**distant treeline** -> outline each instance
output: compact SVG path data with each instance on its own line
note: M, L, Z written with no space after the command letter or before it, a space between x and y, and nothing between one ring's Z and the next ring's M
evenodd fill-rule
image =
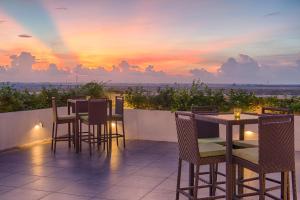
M296 113L300 113L300 97L278 98L276 96L266 97L258 97L253 92L237 89L223 90L225 89L211 89L205 84L195 81L190 88L172 87L158 88L155 92L146 90L142 87L129 88L126 92L126 99L127 105L133 108L142 109L169 110L175 111L178 110L190 110L192 106L214 106L218 107L220 111L226 112L231 111L235 107L239 107L248 112L258 112L264 106L288 108Z
M170 110L174 111L179 110L190 110L191 106L208 106L206 105L218 106L219 110L225 112L230 111L235 107L240 107L245 111L256 112L263 106L267 106L288 108L296 113L300 113L300 97L277 98L276 96L272 97L257 97L254 93L245 90L235 89L226 90L222 89L211 88L204 84L198 81L192 83L191 87L182 87L178 85L167 86L153 90L146 89L143 87L128 87L124 94L126 102L126 106L133 108L140 109ZM94 98L108 97L113 96L112 93L119 94L124 92L115 90L106 86L104 82L91 82L86 84L73 87L68 89L64 88L50 87L52 86L44 87L40 91L18 90L9 84L2 84L0 88L0 112L7 112L47 108L51 107L51 97L56 97L58 106L66 106L67 99L71 98L80 97L84 98L87 96Z

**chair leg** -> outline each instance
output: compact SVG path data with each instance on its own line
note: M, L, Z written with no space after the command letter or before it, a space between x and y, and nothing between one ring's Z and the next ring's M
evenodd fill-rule
M100 143L100 138L101 140L100 136L100 132L99 127L102 125L97 125L97 149L99 150L100 145L99 147Z
M71 147L71 130L72 129L68 128L68 144L69 150ZM68 127L70 127L70 123L68 123Z
M111 139L109 133L108 126L107 128L107 123L105 123L104 126L104 130L106 137L106 149L108 153L109 151L110 145L110 141Z
M210 164L209 167L209 182L211 185L209 187L209 195L212 196L213 196L213 185L214 183L213 178L214 174L213 176L214 170L214 164Z
M265 200L265 187L266 177L264 173L259 173L259 187L260 185L259 190L259 200Z
M291 172L292 176L292 184L293 196L293 200L297 200L297 189L296 178L296 174L295 170Z
M76 124L74 121L72 124L72 137L73 147L76 148L76 138L74 137L76 137L75 133L76 135Z
M88 125L88 136L89 148L90 157L92 154L92 147L91 142L92 144L91 138L91 134L90 125Z
M82 123L80 120L79 124L80 122L79 129L79 139L78 137L79 143L79 149L81 153L82 149Z
M236 172L237 164L233 164L233 170L234 168L232 175L233 184L232 182L233 192L233 197L236 197L237 191L237 186L236 188L237 184L237 181L236 174L237 176Z
M54 155L56 152L56 146L57 140L56 142L57 136L58 125L59 124L55 123L55 127L54 140Z
M216 194L217 179L218 177L218 164L214 164L213 175L213 182L212 195L215 196Z
M194 198L192 199L197 200L198 196L198 191L199 177L199 173L200 167L198 164L196 167L196 171L194 179L195 183L194 181L194 188L193 192Z
M238 183L242 183L241 182L244 178L244 168L241 166L239 165L237 166L238 170ZM238 184L238 195L242 195L244 192L244 187L240 184Z
M117 125L117 121L116 119L115 124L116 137L117 147L119 145L118 138L118 130Z
M105 130L105 126L103 123L103 150L105 150L106 146L106 139ZM102 127L100 127L100 131L102 132Z
M122 127L123 141L123 145L124 149L126 146L125 142L126 138L125 136L125 132L124 119L122 119Z
M54 132L55 124L53 121L52 128L52 134L51 147L51 151L53 151L54 135Z
M182 163L182 159L179 158L178 163L178 168L177 179L176 194L176 200L179 200L179 193L181 178L181 173Z
M289 176L288 172L281 172L281 197L283 200L287 200L290 199L289 192L290 192L289 183Z

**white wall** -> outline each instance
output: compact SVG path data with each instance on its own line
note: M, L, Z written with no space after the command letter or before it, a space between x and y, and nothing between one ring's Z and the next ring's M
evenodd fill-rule
M18 146L51 138L52 120L52 109L41 109L39 110L25 111L4 113L0 113L0 150L6 149ZM59 130L66 134L66 126L59 126ZM43 122L43 128L34 128L39 122ZM59 108L58 111L60 113L66 113L66 108Z
M145 110L141 110L134 109L130 110L125 110L125 119L126 129L129 138L137 139L141 139L161 141L177 141L175 120L174 113L167 111ZM295 116L295 147L297 151L300 151L300 116ZM245 131L251 131L255 134L245 134L245 139L255 139L257 138L258 126L256 125L245 125ZM238 139L239 131L239 127L234 125L233 130L233 135L234 139ZM221 124L220 129L220 133L221 137L225 138L225 126Z
M51 138L52 118L52 109L42 109L40 110L26 111L6 113L0 113L0 150L18 146L34 142ZM129 109L125 111L125 125L127 138L132 139L152 140L161 141L177 141L174 113L167 111L145 110ZM300 115L295 118L295 132L296 150L300 152ZM249 125L244 129L257 132L257 125ZM66 133L66 125L59 126L59 133ZM225 138L225 127L220 125L221 136ZM41 121L43 124L43 128L35 128L33 127ZM238 127L234 127L234 137L237 138L238 134ZM58 113L66 113L66 108L60 108ZM247 136L249 137L256 137L255 136Z

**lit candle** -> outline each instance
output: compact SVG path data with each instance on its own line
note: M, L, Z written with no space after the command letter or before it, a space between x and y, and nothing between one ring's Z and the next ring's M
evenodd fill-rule
M240 119L241 114L242 110L241 108L234 108L234 115L235 119Z

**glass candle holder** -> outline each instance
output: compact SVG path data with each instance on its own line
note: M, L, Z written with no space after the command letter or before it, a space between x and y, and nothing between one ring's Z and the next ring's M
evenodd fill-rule
M236 119L240 119L241 114L242 110L241 108L234 108L234 118Z

